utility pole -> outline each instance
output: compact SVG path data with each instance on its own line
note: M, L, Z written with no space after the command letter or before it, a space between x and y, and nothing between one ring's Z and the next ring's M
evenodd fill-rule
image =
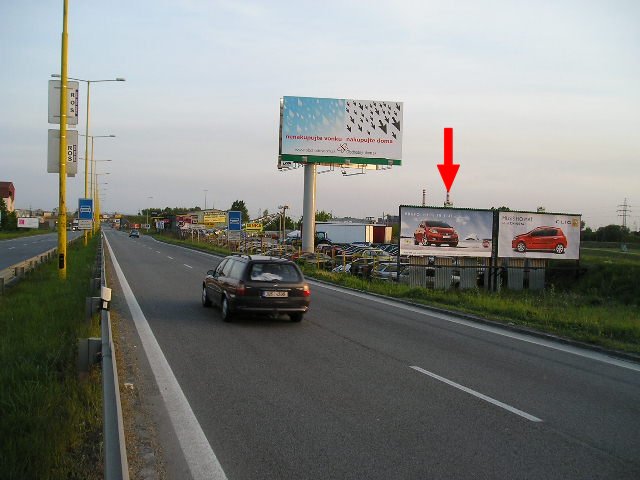
M423 189L422 192L422 206L425 207L426 205L426 189Z
M627 198L625 198L623 204L617 206L619 207L617 211L619 217L622 217L622 227L625 228L627 227L627 218L631 212L630 207L632 206L627 204Z

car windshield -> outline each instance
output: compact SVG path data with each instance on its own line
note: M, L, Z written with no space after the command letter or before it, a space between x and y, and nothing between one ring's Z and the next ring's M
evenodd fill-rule
M452 228L450 225L444 222L438 221L429 221L426 226L431 227L448 228Z
M285 282L297 282L301 280L298 271L293 265L284 263L280 264L272 263L256 263L251 267L250 278L252 281L267 282L276 282L280 281Z

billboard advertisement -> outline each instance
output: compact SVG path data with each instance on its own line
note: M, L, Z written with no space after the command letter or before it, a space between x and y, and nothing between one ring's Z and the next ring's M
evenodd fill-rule
M227 221L226 213L204 213L203 217L203 221L204 225L208 227L216 225L225 224Z
M47 169L47 173L59 173L60 167L59 158L60 160L60 131L56 129L48 129L48 136ZM77 130L67 130L67 157L66 170L67 176L74 176L77 174L78 152L78 134Z
M537 258L575 260L579 258L581 216L577 215L518 212L509 211L499 213L498 257L511 258Z
M280 161L302 162L303 155L308 163L402 165L403 102L285 96L281 101Z
M400 206L400 255L419 256L491 257L492 247L493 212L489 210L476 210L430 207Z
M17 224L18 228L33 228L38 229L39 227L39 219L36 217L20 217L16 220L18 220Z
M60 102L61 80L49 80L48 109L48 123L53 124L60 124ZM79 82L68 80L67 83L67 125L77 125L78 121L79 99Z

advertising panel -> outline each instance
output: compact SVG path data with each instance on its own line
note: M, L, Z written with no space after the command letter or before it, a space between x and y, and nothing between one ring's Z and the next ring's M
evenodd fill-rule
M540 258L574 260L579 259L580 234L581 215L516 212L499 212L498 256L509 258Z
M17 226L20 228L33 228L38 229L39 227L39 219L36 217L19 217Z
M215 213L205 213L203 217L203 222L205 226L209 227L221 224L225 224L227 221L226 214L222 213L223 214Z
M252 222L250 223L246 223L245 226L245 230L250 231L256 232L260 232L264 229L262 223L258 222Z
M489 210L475 210L429 207L400 206L400 255L417 256L487 257L491 257L492 245L493 212Z
M48 109L48 123L53 124L60 124L60 102L61 80L49 80ZM67 125L77 125L78 121L79 99L79 82L68 80L67 83Z
M287 96L282 98L280 138L280 162L290 161L297 162L305 161L300 157L305 156L308 163L402 165L403 102L303 97L293 97Z
M47 173L59 173L60 168L59 163L60 131L56 129L48 129L48 136ZM77 172L78 154L78 134L77 130L67 130L67 157L66 170L67 176L75 176Z
M189 228L191 224L191 215L176 215L176 225L181 229L185 228Z

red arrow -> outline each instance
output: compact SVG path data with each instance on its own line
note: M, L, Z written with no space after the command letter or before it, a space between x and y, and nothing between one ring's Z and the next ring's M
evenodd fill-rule
M437 164L438 169L445 185L447 192L449 192L459 169L461 165L453 163L453 128L444 128L444 164Z

